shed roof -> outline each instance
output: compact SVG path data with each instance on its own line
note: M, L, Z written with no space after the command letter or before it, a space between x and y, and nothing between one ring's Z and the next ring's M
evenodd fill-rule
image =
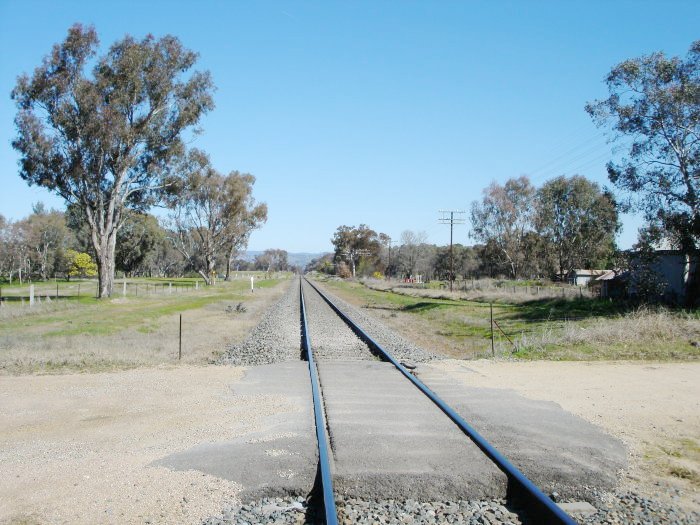
M604 270L594 269L574 269L569 273L574 274L581 276L588 276L595 277L603 275L612 270L608 270L602 269Z

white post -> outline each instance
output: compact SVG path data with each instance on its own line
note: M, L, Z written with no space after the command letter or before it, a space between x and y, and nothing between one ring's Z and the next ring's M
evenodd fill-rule
M34 286L32 283L29 288L30 300L29 305L32 306L33 306L35 301L34 294Z
M198 290L199 286L199 282L198 279L195 283L195 290Z
M172 294L172 282L169 282L169 294Z
M251 293L254 293L254 277L252 274L250 278L251 288Z
M124 298L126 296L127 284L125 280L123 282L123 289L122 293Z

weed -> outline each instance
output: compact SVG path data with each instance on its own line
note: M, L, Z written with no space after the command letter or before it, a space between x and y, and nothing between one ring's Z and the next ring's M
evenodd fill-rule
M227 305L225 309L226 313L244 313L248 310L247 309L242 302L238 302L235 307L232 305Z
M669 466L669 473L673 476L678 478L687 480L694 484L700 484L700 475L695 471L689 468L684 467L676 465Z

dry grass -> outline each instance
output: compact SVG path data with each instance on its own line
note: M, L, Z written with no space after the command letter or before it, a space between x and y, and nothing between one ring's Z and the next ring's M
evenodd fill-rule
M646 350L652 359L669 358L700 358L700 319L690 314L659 309L642 308L613 318L596 318L585 321L569 321L560 326L553 324L544 326L542 330L532 333L522 335L516 343L520 350L518 354L522 357L530 357L530 354L543 354L560 355L562 349L568 349L572 356L583 356L591 354L591 350L598 349L599 358L632 358L635 353ZM611 351L619 355L610 355Z
M36 304L30 308L27 306L21 306L21 304L13 305L7 305L0 302L0 322L13 320L33 316L39 316L51 313L63 312L68 310L72 310L80 306L78 303L67 301L58 301L49 299L48 301L44 298L41 302Z
M649 343L668 342L685 339L691 341L700 339L700 319L685 313L672 313L666 310L652 310L644 307L630 313L607 319L597 318L585 323L581 322L566 322L561 330L548 328L534 336L530 336L530 343L538 342L542 345L551 344L568 344L597 343L609 344L622 343L632 343L642 340Z
M344 299L367 310L407 338L434 352L460 359L487 357L493 354L508 358L566 360L616 360L621 359L667 361L693 360L700 359L700 347L690 343L700 340L700 319L697 314L649 308L626 313L623 305L597 299L562 300L558 297L551 299L499 302L493 304L494 328L494 347L492 352L491 339L490 306L482 301L456 300L443 290L418 289L392 290L392 285L378 281L364 285L354 282L329 281L327 285Z
M535 300L576 300L582 297L592 297L589 290L571 286L560 286L510 285L491 279L483 279L465 284L459 283L452 292L445 288L435 288L413 283L400 283L370 279L361 281L365 286L374 290L394 293L411 297L437 299L467 301L519 304Z
M234 285L211 293L203 291L198 293L164 297L118 298L106 303L82 303L62 301L38 305L31 308L3 308L5 327L0 330L0 374L50 374L72 372L94 372L135 368L146 366L173 365L178 363L179 339L179 314L183 318L182 364L205 364L213 360L231 343L243 339L255 325L263 311L284 292L289 281L279 281L276 286L258 289L254 294L245 294ZM241 302L244 308L236 308Z

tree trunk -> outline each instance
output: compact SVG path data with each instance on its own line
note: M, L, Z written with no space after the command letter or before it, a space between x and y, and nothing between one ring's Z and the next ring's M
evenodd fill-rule
M230 281L231 265L233 256L235 252L235 246L232 245L229 251L226 263L226 266L225 281Z
M110 297L113 290L114 281L115 263L116 233L116 229L109 234L97 236L98 245L94 246L98 271L98 287L99 291L98 298Z
M205 258L205 268L198 270L198 273L202 276L205 281L207 285L211 285L213 282L215 266L215 258L210 255L211 254L206 254L204 260Z
M696 307L700 300L700 253L692 253L685 256L688 266L688 276L686 282L685 289L684 306L689 309Z
M209 276L207 275L206 271L202 270L198 270L198 273L202 276L204 280L207 285L211 285L211 280Z

